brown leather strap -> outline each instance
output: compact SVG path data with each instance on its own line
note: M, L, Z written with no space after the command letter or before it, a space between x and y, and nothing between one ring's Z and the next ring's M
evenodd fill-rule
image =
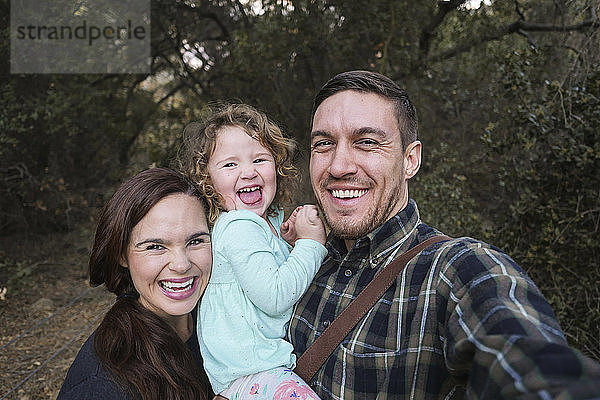
M432 244L444 240L450 240L449 236L439 235L430 238L412 248L394 260L374 277L373 279L350 304L323 332L303 354L298 360L294 371L306 382L310 381L314 375L355 325L378 300L390 286L411 259L423 250Z

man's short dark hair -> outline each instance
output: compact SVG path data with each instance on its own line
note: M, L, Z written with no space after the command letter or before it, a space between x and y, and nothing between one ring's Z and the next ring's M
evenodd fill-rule
M341 73L335 76L324 85L315 97L312 110L312 117L313 119L317 108L327 98L339 92L347 90L353 90L361 92L377 94L391 101L394 106L398 123L398 127L401 134L403 148L417 139L417 135L418 123L416 110L405 91L391 79L381 74L369 71L356 70Z

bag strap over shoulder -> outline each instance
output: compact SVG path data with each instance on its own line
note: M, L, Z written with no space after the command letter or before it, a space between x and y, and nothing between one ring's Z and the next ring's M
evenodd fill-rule
M308 383L314 375L346 336L391 285L410 260L423 250L436 242L452 239L444 235L438 235L428 239L412 248L394 260L374 277L373 279L338 317L334 320L302 355L298 360L294 371Z

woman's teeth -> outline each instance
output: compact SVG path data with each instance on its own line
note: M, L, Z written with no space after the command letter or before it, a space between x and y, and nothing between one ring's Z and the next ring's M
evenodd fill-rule
M159 283L161 287L167 291L171 292L175 292L182 291L190 289L193 283L194 279L193 277L188 280L184 282L176 283L178 282L166 281L160 281Z

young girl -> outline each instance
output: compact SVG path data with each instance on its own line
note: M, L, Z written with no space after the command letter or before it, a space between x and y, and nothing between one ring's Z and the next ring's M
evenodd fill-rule
M291 369L296 365L292 347L284 338L293 307L308 287L327 252L324 246L326 237L324 227L313 205L299 206L283 224L283 210L278 206L290 198L296 171L291 162L295 143L284 137L280 129L263 114L249 105L227 105L209 117L205 124L191 123L184 131L188 168L209 201L209 220L215 223L212 233L213 253L213 268L209 284L199 306L197 331L205 368L215 393L229 399L318 399L317 395Z

